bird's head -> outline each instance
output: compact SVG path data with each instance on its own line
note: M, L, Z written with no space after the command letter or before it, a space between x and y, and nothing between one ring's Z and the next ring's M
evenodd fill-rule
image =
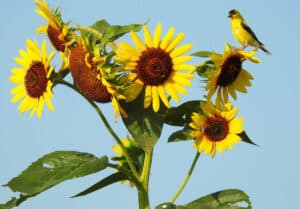
M234 9L229 11L228 17L232 19L235 18L240 18L241 16L240 12L237 10Z

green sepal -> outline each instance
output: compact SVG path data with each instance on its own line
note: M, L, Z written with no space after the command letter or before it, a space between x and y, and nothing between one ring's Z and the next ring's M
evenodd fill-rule
M191 56L200 57L205 57L203 58L209 57L214 53L210 51L197 51L199 52L195 52L191 54Z
M169 125L178 126L188 126L188 125L191 121L191 116L193 112L201 113L202 112L200 106L200 100L192 100L194 101L189 101L182 104L176 107L169 108L164 116L164 122Z
M238 134L241 138L243 142L245 142L256 146L260 146L255 143L250 139L245 131L241 132L243 133Z
M161 134L164 123L163 115L166 110L166 108L162 103L159 111L155 113L151 107L144 109L144 90L138 97L137 99L130 103L122 102L122 106L127 113L128 117L122 117L123 122L130 133L139 146L146 152L151 150L154 146L158 140Z
M125 173L117 172L101 180L95 184L91 186L83 191L71 197L73 198L86 195L101 189L114 183L124 180L128 180L128 177L124 174Z
M184 141L191 140L194 138L191 138L190 134L192 130L192 129L186 127L181 130L175 132L170 135L168 139L168 142L175 142Z
M184 205L179 206L169 202L161 204L156 207L156 209L252 209L251 203L249 198L247 194L240 190L236 189L226 189L228 190L224 190L207 195Z
M196 71L199 76L204 78L208 78L212 70L215 70L215 65L211 60L207 60L209 61L206 61L202 63L201 63L197 66L196 67Z
M40 193L66 180L74 178L81 177L97 172L106 168L108 164L108 158L105 156L98 158L91 154L87 153L83 153L75 151L55 151L44 156L34 162L18 176L12 179L4 186L8 186L12 191L16 192L20 192L27 195L35 195Z

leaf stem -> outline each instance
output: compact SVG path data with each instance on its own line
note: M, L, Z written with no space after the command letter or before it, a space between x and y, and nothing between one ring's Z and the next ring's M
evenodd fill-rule
M94 109L103 122L105 126L109 132L113 137L119 146L121 147L125 157L132 172L135 178L138 179L140 178L138 173L129 154L125 148L121 140L118 136L114 131L108 122L106 118L99 107L92 101L86 97L72 84L64 80L58 80L57 83L62 84L72 89L78 93L83 97L86 99L86 100Z
M101 39L103 38L103 34L101 33L97 30L93 28L84 26L77 25L75 28L75 29L88 32L93 34L97 36L100 40ZM116 47L115 43L111 42L108 42L109 46L115 51L117 49L117 45Z
M192 174L196 164L198 160L201 153L200 153L197 151L196 155L188 172L184 180L175 194L172 199L171 202L174 203L181 193L185 187L189 180Z

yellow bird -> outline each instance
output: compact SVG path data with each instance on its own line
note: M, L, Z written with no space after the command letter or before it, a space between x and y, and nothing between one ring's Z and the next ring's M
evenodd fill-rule
M269 55L271 54L265 47L264 49L264 44L258 40L258 39L255 34L248 25L244 19L241 14L238 10L230 10L229 13L228 17L231 19L231 26L233 35L242 45L244 50L248 45L258 48L262 49L263 51Z

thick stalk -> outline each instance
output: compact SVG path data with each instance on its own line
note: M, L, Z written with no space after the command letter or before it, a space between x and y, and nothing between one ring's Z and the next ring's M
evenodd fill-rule
M174 203L181 193L185 187L189 180L192 174L198 159L199 159L199 157L201 153L200 153L197 151L196 155L190 168L184 180L179 188L173 197L171 201L173 203Z
M150 209L149 194L149 181L151 166L152 162L153 150L151 150L145 152L145 156L142 174L141 177L141 187L138 187L138 193L139 205L139 209Z
M131 158L117 134L114 131L108 122L104 115L100 109L95 103L84 96L75 86L68 82L63 80L58 81L56 82L64 85L72 89L78 93L86 99L86 100L94 109L103 122L105 126L109 132L113 137L119 146L121 147L125 157L133 174L136 179L139 179L139 175L135 167Z

